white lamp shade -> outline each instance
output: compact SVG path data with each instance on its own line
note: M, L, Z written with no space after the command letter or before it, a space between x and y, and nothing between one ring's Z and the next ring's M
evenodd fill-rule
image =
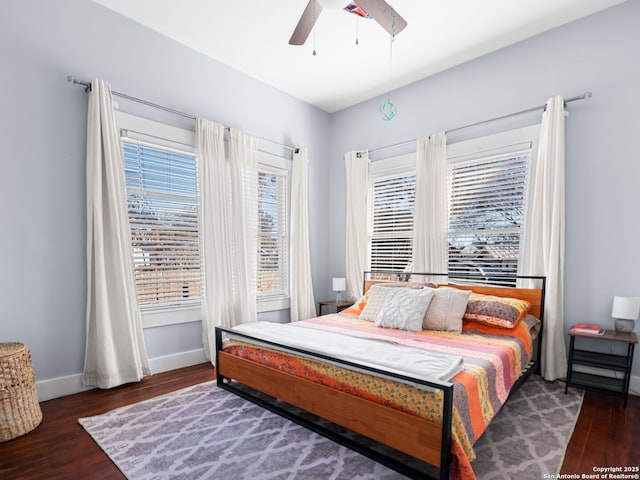
M333 291L341 292L346 290L346 279L344 278L333 278Z
M614 296L612 312L612 317L616 319L620 319L637 320L640 313L640 297L624 297Z
M321 5L325 8L330 9L341 9L346 7L352 2L348 0L318 0L320 4Z

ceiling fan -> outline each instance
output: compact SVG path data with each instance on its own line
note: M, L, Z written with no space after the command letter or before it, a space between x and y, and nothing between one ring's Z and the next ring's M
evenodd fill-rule
M307 5L289 41L290 45L303 45L308 37L315 23L323 8L332 9L342 9L348 12L364 17L371 17L387 31L392 35L396 35L407 26L407 22L384 0L359 0L355 1L343 0L309 0Z

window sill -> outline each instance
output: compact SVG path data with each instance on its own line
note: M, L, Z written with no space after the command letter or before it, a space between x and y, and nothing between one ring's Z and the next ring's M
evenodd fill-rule
M199 305L195 306L176 308L172 308L142 312L141 313L143 328L150 328L171 325L201 321L202 317L201 312L201 307Z
M151 328L178 324L196 322L202 320L201 307L199 305L190 307L170 308L141 312L143 328ZM258 300L256 307L257 313L261 313L289 309L290 307L290 297L279 297L281 298L264 299Z
M279 298L265 299L257 299L257 313L261 313L279 310L290 309L290 297L277 297Z

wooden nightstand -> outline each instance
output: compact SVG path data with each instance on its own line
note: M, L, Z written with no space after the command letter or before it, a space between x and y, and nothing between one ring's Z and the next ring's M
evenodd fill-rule
M336 312L340 312L353 304L352 302L344 301L328 300L326 301L319 301L318 304L319 306L318 311L318 315L321 316L322 314L322 306L334 307L336 308Z
M570 346L568 356L567 374L565 392L571 386L610 392L624 397L624 404L626 408L635 344L639 343L635 332L625 333L606 329L603 335L598 335L583 333L569 332L570 338ZM626 355L621 355L610 353L604 353L575 348L576 338L587 338L598 341L619 342L627 343ZM575 365L582 365L622 373L624 378L613 378L592 373L577 372L573 370Z

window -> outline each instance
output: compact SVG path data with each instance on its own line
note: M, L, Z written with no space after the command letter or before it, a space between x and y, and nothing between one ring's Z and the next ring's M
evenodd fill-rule
M449 183L449 228L448 233L450 278L455 278L457 274L479 274L487 281L493 284L501 283L500 275L517 275L520 252L520 240L525 218L525 197L530 149L496 156L484 157L468 161L450 164Z
M504 275L517 275L520 252L520 240L526 225L526 195L530 162L534 155L532 146L536 143L539 126L535 126L448 145L448 163L449 226L448 233L450 278L459 279L468 274L481 275L487 283L505 284ZM411 270L413 216L415 197L415 154L373 162L370 167L368 227L368 269L400 272Z
M466 274L480 275L485 282L492 284L513 284L513 280L508 280L503 277L517 275L520 256L520 241L526 227L526 194L528 187L528 174L534 153L533 147L537 142L539 124L475 139L448 145L449 172L448 179L449 205L449 226L448 233L450 278L459 278Z
M153 308L200 304L201 286L198 209L197 164L195 156L190 153L149 144L124 137L122 141L123 147L128 208L132 242L138 303L142 310Z
M378 270L401 272L410 270L412 247L413 216L415 200L415 154L394 159L392 163L385 160L372 163L370 170L370 179L368 193L368 225L369 269L373 271Z
M290 162L282 158L261 153L259 158L257 204L258 202L257 249L257 269L256 267L258 311L264 311L272 309L287 308L289 295L288 282L289 265L288 256L289 239L288 234L288 213L289 183L288 168Z
M199 320L202 289L199 226L199 196L198 163L194 150L195 136L192 132L116 111L117 122L121 132L129 217L132 238L137 296L145 327ZM288 308L288 244L289 160L260 152L258 159L258 173L257 192L244 192L248 202L257 202L257 229L256 282L258 311Z
M195 137L193 132L116 111L116 119L121 135L129 217L135 274L136 289L144 327L164 325L200 320L201 273L198 210L198 163L194 151Z
M415 174L378 179L371 183L372 199L371 214L370 266L371 270L405 271L411 262L412 246L413 215L415 199Z

